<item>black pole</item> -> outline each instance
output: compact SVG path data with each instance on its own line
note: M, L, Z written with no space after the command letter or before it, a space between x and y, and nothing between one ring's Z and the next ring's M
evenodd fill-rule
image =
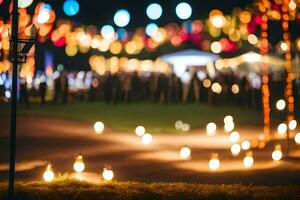
M14 188L15 172L15 168L16 146L16 129L17 107L17 87L18 65L17 55L18 39L18 20L19 22L18 15L18 0L13 0L12 22L12 34L11 32L12 38L12 45L13 43L12 50L14 51L11 51L13 55L11 55L13 64L12 82L11 109L11 122L10 143L10 159L9 180L9 187L8 200L13 200L14 198Z

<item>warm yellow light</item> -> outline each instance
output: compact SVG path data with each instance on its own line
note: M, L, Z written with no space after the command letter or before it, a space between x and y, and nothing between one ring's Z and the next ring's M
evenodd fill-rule
M281 123L281 125L280 123L277 129L277 130L280 135L284 135L287 131L287 127L288 128L286 124L285 123Z
M234 94L238 94L239 92L239 86L237 84L233 84L231 88L232 93Z
M191 155L191 151L189 147L185 146L186 147L182 147L180 150L180 156L184 159L189 159Z
M224 120L224 124L228 124L233 123L233 117L231 115L227 115L226 117L225 115L223 122Z
M294 0L291 0L288 5L291 10L296 10L297 6L297 5Z
M145 128L142 126L137 126L135 130L136 135L139 136L143 136L145 133Z
M43 24L49 21L50 17L50 13L49 10L45 9L42 9L39 13L37 18L37 22L41 24Z
M97 134L101 134L103 132L104 128L104 123L99 121L94 124L94 129L96 133Z
M149 133L145 133L142 137L142 143L146 145L151 144L153 139L152 135Z
M296 134L294 138L295 142L298 144L300 144L300 132Z
M209 88L211 85L211 81L209 79L205 79L203 82L203 86L206 88Z
M291 120L288 125L289 129L291 130L295 130L297 126L297 121L295 120Z
M73 164L74 171L79 173L84 171L85 167L85 164L84 164L82 155L78 155L75 160L74 165Z
M114 178L114 174L112 170L111 169L107 169L105 167L102 173L102 176L104 180L109 181L110 181Z
M276 161L279 161L282 157L281 145L279 144L280 145L276 145L274 150L272 154L272 159Z
M236 156L237 155L239 154L241 150L241 146L238 144L233 144L231 147L231 151L232 155Z
M209 168L213 171L217 170L220 166L220 162L218 156L218 154L214 153L214 155L213 153L209 162Z
M287 51L288 50L288 46L287 43L283 42L281 42L280 47L282 51Z
M249 34L247 40L248 38L248 42L253 45L257 44L258 43L258 39L256 35L252 34Z
M233 131L234 127L235 127L234 122L230 122L232 123L227 123L224 125L224 129L226 132L230 132Z
M243 159L243 163L246 168L249 168L253 166L254 160L252 154L252 152L247 152L245 158Z
M211 88L214 93L220 94L222 91L222 87L220 83L216 82L214 83L213 83Z
M215 123L211 122L207 124L206 129L207 135L211 135L209 136L214 135L215 135L215 134L217 127Z
M212 52L217 54L221 52L222 50L222 46L220 42L218 41L216 41L212 43L211 46L211 50Z
M182 127L181 128L182 131L187 132L190 130L190 125L186 123L183 123Z
M177 120L175 123L175 127L177 130L181 130L183 125L183 122L181 120Z
M243 141L241 145L242 149L245 150L249 150L251 146L251 143L250 142L246 140L247 141Z
M276 108L279 110L284 110L286 106L286 104L285 100L281 99L277 101L276 104Z
M47 182L52 182L54 180L54 176L55 176L53 171L52 168L51 164L48 164L46 168L46 170L43 175L44 180Z
M240 134L237 132L235 131L231 133L229 137L231 142L233 143L238 142L240 138Z
M225 25L226 21L225 17L222 15L217 15L213 16L210 18L212 25L216 28L221 28Z

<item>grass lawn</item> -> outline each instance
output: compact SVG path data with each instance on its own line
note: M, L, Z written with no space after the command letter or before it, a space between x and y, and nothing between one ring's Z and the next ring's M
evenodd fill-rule
M144 183L122 182L101 183L97 185L73 181L60 181L48 184L40 182L30 183L18 183L16 186L16 196L15 200L197 200L236 200L240 199L247 200L295 200L300 198L300 186L272 186L232 185L219 185L197 184L173 183L152 183L148 184ZM0 184L0 200L6 199L7 185L3 184Z
M208 122L216 122L218 126L223 126L223 117L229 114L233 116L237 125L262 125L262 113L259 111L251 111L232 106L209 106L205 104L189 104L185 105L179 104L175 104L165 105L149 103L139 103L111 105L101 102L97 102L95 103L72 103L64 105L55 105L51 104L44 106L37 104L31 104L29 108L25 108L24 106L19 106L19 114L24 115L33 115L71 119L84 121L92 123L96 121L102 121L109 127L115 130L124 131L132 131L138 125L143 125L148 130L152 132L175 132L174 124L176 120L180 120L191 125L191 129L204 128ZM0 113L8 112L9 106L8 104L0 104Z

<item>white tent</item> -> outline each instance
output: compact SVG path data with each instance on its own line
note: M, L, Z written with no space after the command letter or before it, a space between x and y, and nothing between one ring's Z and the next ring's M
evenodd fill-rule
M169 64L173 66L174 73L179 77L182 77L187 69L190 67L205 67L208 73L211 77L215 76L215 70L214 65L213 63L219 58L217 55L210 53L202 51L191 49L187 50L179 51L178 52L167 54L160 57L160 59Z

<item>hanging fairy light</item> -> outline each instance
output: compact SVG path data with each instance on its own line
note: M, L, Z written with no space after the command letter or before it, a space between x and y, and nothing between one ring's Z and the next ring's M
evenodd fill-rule
M139 136L143 136L145 133L145 128L142 126L137 126L135 130L136 135Z
M254 161L253 156L253 154L250 150L248 153L247 151L245 158L243 159L243 163L246 168L249 168L253 166Z
M276 161L279 161L282 157L281 145L279 143L277 146L276 144L274 151L272 153L272 159Z
M189 147L185 146L180 149L180 154L181 158L185 159L189 159L191 156L191 151Z
M250 142L246 140L247 141L243 141L241 145L242 149L245 150L249 150L251 146L251 143Z
M291 120L288 125L289 130L295 130L297 126L297 121L295 120Z
M241 146L238 144L233 144L231 147L231 151L232 155L236 156L240 153L241 149Z
M74 166L73 164L74 171L78 172L79 173L84 171L85 167L85 165L83 161L83 157L82 155L78 155L75 159Z
M294 138L295 142L298 144L300 144L300 132L296 134Z
M279 99L276 103L276 108L279 110L284 110L286 106L286 104L285 100L281 99Z
M43 175L44 181L48 182L52 182L53 181L55 176L53 171L52 166L51 164L48 164L45 171Z
M214 136L217 128L217 127L215 123L211 122L207 124L206 129L207 135L212 136L213 134Z
M209 167L212 171L216 171L220 166L220 162L219 157L217 153L214 153L214 155L213 153L209 162Z
M240 136L239 132L235 131L233 132L229 135L230 142L231 141L233 143L235 143L239 141L240 137Z
M114 177L114 172L110 169L104 168L102 174L103 179L107 181L111 181Z
M99 121L94 124L94 129L96 133L97 134L101 134L103 132L104 128L104 123Z

